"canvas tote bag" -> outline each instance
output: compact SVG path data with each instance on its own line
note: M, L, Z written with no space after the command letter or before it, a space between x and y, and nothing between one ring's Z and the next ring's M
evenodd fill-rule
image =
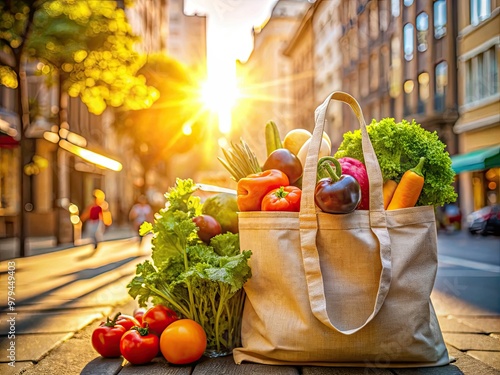
M396 367L423 367L449 364L449 358L430 298L437 269L437 241L434 211L430 206L387 211L383 210L382 177L379 165L368 135L360 106L352 96L341 92L334 92L316 109L314 131L304 170L302 199L300 213L286 212L240 212L239 217L240 246L253 252L251 259L252 277L244 286L246 294L242 325L242 347L233 350L234 361L239 364L246 361L268 364L293 364L339 366ZM332 99L347 103L357 116L362 133L362 144L370 185L370 209L341 215L318 212L314 202L317 163L327 108Z

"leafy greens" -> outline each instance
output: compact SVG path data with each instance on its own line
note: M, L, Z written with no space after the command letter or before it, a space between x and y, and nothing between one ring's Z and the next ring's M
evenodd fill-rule
M127 286L132 297L138 299L139 305L144 306L150 301L156 304L163 304L173 309L182 316L196 321L202 325L207 335L207 347L219 351L224 348L232 348L239 338L240 325L241 319L240 315L244 300L243 285L251 276L251 270L248 263L252 251L240 251L238 235L230 232L213 237L209 245L202 242L197 235L198 228L192 219L201 214L202 204L199 197L193 195L197 188L191 179L177 179L176 185L165 194L167 201L166 207L155 214L155 223L144 223L140 230L141 236L152 231L152 262L147 260L137 266L136 275Z
M367 127L369 136L380 165L384 181L391 179L399 182L404 172L416 166L421 156L426 158L424 166L424 187L416 205L442 205L453 202L458 198L453 185L455 174L451 167L451 160L448 153L445 149L446 145L440 141L436 132L429 132L414 121L410 122L403 120L397 124L393 118L385 118L378 122L374 120ZM343 141L335 155L336 158L351 157L364 162L364 158L361 143L361 130L344 133Z

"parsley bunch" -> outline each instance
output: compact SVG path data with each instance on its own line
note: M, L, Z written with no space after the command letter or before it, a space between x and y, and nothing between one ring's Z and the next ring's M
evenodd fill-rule
M451 167L451 160L448 153L445 149L446 145L440 141L436 132L430 132L423 128L413 120L411 123L405 120L397 123L393 118L385 118L378 122L374 120L367 127L368 133L379 163L384 180L394 179L398 183L405 172L417 165L421 157L425 157L424 172L424 187L416 205L442 205L453 202L458 198L453 186L455 174ZM335 155L336 158L351 157L364 162L364 158L361 143L361 130L344 133L343 141Z
M238 235L230 232L213 237L208 246L197 237L198 228L192 219L201 214L202 204L199 197L193 195L197 188L191 179L177 179L176 185L165 194L167 201L166 207L156 214L154 223L144 223L140 230L141 235L152 232L152 264L149 260L137 265L136 275L128 285L130 295L145 307L148 301L170 307L183 317L195 320L202 325L207 335L207 348L219 351L233 347L238 343L240 336L241 313L244 300L243 284L251 277L251 270L247 262L251 255L249 250L240 252Z

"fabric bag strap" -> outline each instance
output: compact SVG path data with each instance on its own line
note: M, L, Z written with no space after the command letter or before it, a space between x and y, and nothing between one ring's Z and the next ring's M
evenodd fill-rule
M300 236L303 261L309 296L310 305L313 313L317 319L327 326L343 334L348 335L355 333L368 324L377 314L383 305L391 284L391 245L383 203L383 180L379 164L368 134L365 121L359 103L349 94L342 92L332 92L320 106L315 110L315 127L304 167L300 217ZM378 241L382 268L379 281L379 285L376 298L372 312L360 326L347 329L340 329L330 320L326 307L326 300L318 250L316 244L316 239L318 228L317 214L314 197L317 173L317 165L328 106L331 100L338 100L349 105L358 119L362 135L362 148L369 180L370 202L369 216L371 229Z

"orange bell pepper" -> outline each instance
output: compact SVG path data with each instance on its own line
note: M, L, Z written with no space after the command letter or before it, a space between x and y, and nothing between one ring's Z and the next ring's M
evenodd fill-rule
M237 186L237 203L240 211L261 211L261 203L265 195L272 190L280 187L289 185L289 180L286 174L279 170L275 169L270 169L265 171L254 174L251 174L246 177L239 180Z

